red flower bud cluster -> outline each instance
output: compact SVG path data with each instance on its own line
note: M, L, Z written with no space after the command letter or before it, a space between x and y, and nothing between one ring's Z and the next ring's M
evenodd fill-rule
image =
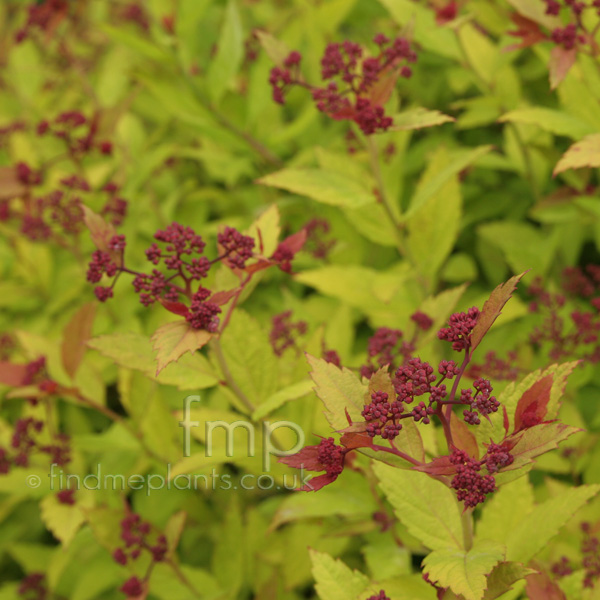
M110 286L97 286L94 293L101 302L113 297L113 289L117 279L124 272L134 276L133 286L144 306L148 306L158 301L168 310L186 318L192 327L213 333L217 331L219 324L218 314L222 312L221 306L237 294L235 290L214 294L204 286L194 283L207 277L212 266L221 261L240 277L246 272L246 277L241 286L246 284L254 272L276 264L285 270L286 265L301 248L305 238L303 231L288 237L278 246L287 253L278 257L276 252L270 259L254 253L255 240L231 227L226 227L217 237L219 255L211 261L203 255L206 244L201 236L197 235L192 228L174 222L165 229L157 231L154 236L156 241L146 250L146 257L149 262L158 267L147 273L131 270L125 266L124 251L126 245L125 236L112 235L107 248L94 251L88 267L87 278L90 283L98 283L105 275L114 280ZM247 267L246 262L255 256L258 262ZM189 307L180 301L181 296L188 299Z
M287 86L298 82L299 70L298 68L302 58L300 53L296 51L292 51L286 58L283 64L283 68L275 67L270 72L269 82L272 86L273 100L280 104L285 104L285 93Z
M385 594L387 593L383 590L379 590L381 591L377 594L373 595L366 599L367 600L390 600L390 598Z
M189 311L186 315L186 319L194 329L203 329L213 333L217 331L219 324L219 318L216 316L221 313L221 307L213 302L207 301L211 294L207 288L199 287L198 291L193 294Z
M20 43L30 36L33 30L38 29L47 33L51 33L57 25L68 13L68 0L43 0L42 2L32 3L28 8L28 14L25 26L18 31L15 37L16 42Z
M127 215L128 203L125 199L119 196L119 188L116 184L109 182L101 189L108 195L108 199L101 210L100 214L106 217L111 224L116 227L120 226Z
M65 489L60 491L56 494L57 500L58 498L59 503L67 505L74 505L76 502L75 498L75 494L76 490L74 489Z
M323 474L311 479L309 484L305 485L301 489L305 491L315 491L335 481L342 472L345 465L345 458L349 449L342 446L336 445L333 438L322 438L319 444L305 447L297 453L289 456L285 456L279 459L280 462L292 467L312 471L326 471Z
M491 395L492 387L488 380L480 378L474 381L475 394L471 389L463 390L459 400L447 400L447 387L442 382L453 378L460 372L456 362L444 360L439 363L438 372L442 377L437 382L433 367L419 358L412 358L398 368L393 379L393 383L396 394L394 399L389 398L388 393L380 391L373 392L371 396L372 402L365 405L362 414L365 420L365 431L371 437L380 436L385 439L394 439L399 433L402 427L399 421L408 418L428 424L432 415L437 413L445 404L467 404L470 410L465 410L464 415L466 422L476 425L480 423L479 414L486 416L498 410L499 402ZM421 400L410 412L405 406L413 403L414 399L425 395L429 396L427 403Z
M131 2L123 6L119 16L122 20L134 23L139 26L142 31L147 32L150 27L150 18L144 7L143 3L137 2Z
M578 43L581 44L585 43L585 36L581 34L578 34L578 28L576 23L571 23L563 28L557 28L552 31L551 37L553 42L558 45L562 45L566 51L574 48Z
M18 595L23 597L26 600L46 600L48 597L48 590L46 586L45 577L43 573L35 572L29 574L21 581L17 590Z
M325 467L326 473L329 475L338 475L342 472L345 452L345 449L335 444L333 438L328 438L321 441L318 448L318 462Z
M150 553L153 562L159 562L163 561L168 550L166 538L162 533L158 535L153 531L150 523L142 520L139 514L131 513L121 521L121 538L125 545L117 548L113 553L113 558L118 564L125 565L130 561L136 561L144 550Z
M143 594L144 590L142 582L135 576L131 576L119 589L129 598L138 598Z
M597 16L600 16L600 0L587 1L575 0L544 0L546 7L545 14L555 17L561 15L568 16L569 22L563 27L555 27L552 31L544 32L538 23L517 15L513 19L520 27L518 31L508 32L512 35L522 37L524 41L516 47L526 47L542 41L551 41L566 52L573 50L579 50L589 45L589 49L594 55L596 51L592 31L588 30L587 24L588 20L583 14L595 10Z
M394 386L400 400L406 403L411 403L415 398L431 391L431 383L435 382L436 377L433 373L433 369L429 363L423 361L419 358L411 358L406 365L399 367L395 373Z
M411 319L416 325L420 329L424 331L428 331L433 325L433 320L425 313L421 311L417 311L411 315Z
M449 320L449 326L439 330L438 335L438 339L452 342L452 349L459 352L470 346L470 335L477 322L480 312L477 307L472 307L465 313L456 313L452 314Z
M60 433L53 435L53 443L49 444L42 443L39 435L44 428L44 422L30 417L26 417L17 420L14 426L10 447L10 451L5 448L0 447L0 474L7 474L12 467L29 467L31 457L35 452L49 455L50 463L63 466L70 462L70 436Z
M508 445L490 442L485 455L480 461L471 457L464 451L455 448L449 457L449 462L455 466L455 474L451 481L451 487L457 491L457 497L459 501L463 501L465 508L472 508L483 502L488 494L493 493L496 489L494 476L499 470L512 464L514 460ZM484 466L487 471L488 475L482 475L481 470Z
M226 253L220 258L225 259L229 266L244 270L246 261L253 256L253 250L255 243L252 237L242 235L239 231L231 227L226 227L224 231L218 235L217 241L219 245Z
M600 527L598 523L594 525L588 522L582 522L580 526L583 536L580 549L582 555L581 568L584 572L583 581L583 587L589 589L593 589L600 578L600 539L598 534ZM556 579L562 578L572 574L577 569L566 556L562 556L559 560L552 565L550 570Z
M540 279L536 279L527 291L534 298L529 307L530 312L538 313L542 318L541 324L535 327L529 338L534 345L547 351L552 360L574 358L581 359L587 362L596 363L600 361L600 267L596 265L588 265L585 269L571 267L564 270L561 293L549 292L544 288ZM571 301L573 310L569 313L565 310L568 297Z
M489 380L481 378L474 380L473 387L475 390L475 395L470 388L461 390L460 403L467 404L471 407L463 411L464 421L472 425L478 425L480 422L479 414L487 417L492 413L497 412L500 405L496 398L490 395L492 391L492 387Z
M110 249L116 251L118 254L97 250L92 254L92 258L88 266L87 277L87 281L91 283L99 283L104 275L113 278L120 272L123 261L123 255L126 243L123 235L112 236L109 242ZM110 287L98 286L94 290L96 297L103 302L112 297L114 282ZM117 260L116 256L120 257Z
M360 367L360 375L369 379L380 368L386 365L402 364L409 358L414 350L414 342L408 342L403 340L403 334L402 330L383 327L376 330L373 336L368 340L367 355L367 363Z
M91 118L87 118L84 114L76 110L61 113L52 120L42 120L37 127L38 136L50 135L64 142L70 158L77 159L94 150L104 155L112 155L112 143L105 139L98 139L100 117L99 113L95 113Z
M411 357L406 359L397 369L392 380L395 394L395 398L390 398L388 393L377 389L371 393L371 402L366 404L362 411L364 422L362 430L370 437L380 436L384 439L393 440L402 429L401 420L407 418L426 424L430 423L430 416L436 414L441 419L448 419L442 412L443 406L450 410L451 405L468 405L463 414L466 422L473 425L480 424L480 415L487 417L491 414L498 411L499 403L491 394L492 388L490 381L480 377L476 378L472 388L462 390L459 397L455 397L456 384L449 399L445 381L461 375L461 370L455 361L441 360L436 371L442 377L438 379L431 365L417 357ZM462 348L468 347L470 334L479 314L478 309L473 308L467 313L456 313L450 317L450 327L441 331L440 335ZM382 329L370 340L369 355L380 356L382 363L387 364L393 360L401 335L400 330ZM426 401L422 400L410 410L406 407L422 396L428 396ZM423 318L417 315L417 321Z
M145 252L147 260L156 267L150 273L133 270L125 266L124 252L126 245L125 236L113 234L108 243L98 240L108 237L112 229L108 226L95 225L101 233L97 231L95 240L99 248L93 254L88 267L87 278L90 283L99 283L104 276L113 279L111 286L97 286L94 291L99 301L105 301L113 296L113 288L119 276L124 272L134 276L132 283L144 307L159 302L168 310L185 318L192 328L216 334L220 321L218 315L223 311L220 307L239 295L254 273L274 265L286 270L295 254L302 248L306 235L303 230L284 239L278 247L281 251L268 258L254 251L255 240L231 227L227 227L217 235L219 255L211 260L204 256L205 240L191 228L174 222L163 230L158 230L154 236L155 241ZM240 287L215 293L197 282L207 277L212 266L221 261L240 278ZM223 321L228 322L235 301ZM246 264L251 257L257 260L251 265ZM181 296L189 301L189 306L181 301Z
M581 551L583 556L582 566L585 570L583 585L586 588L594 588L598 580L600 580L600 539L598 535L599 528L597 524L594 528L590 523L585 522L580 525L584 535L581 547Z
M281 356L287 348L293 347L297 348L296 337L300 335L304 335L307 331L307 323L303 321L292 322L292 311L288 310L272 317L272 324L269 339L274 352L277 356Z
M312 254L312 256L318 259L325 259L337 242L332 239L325 239L325 237L330 231L330 223L325 219L315 218L308 221L304 226L307 235L305 249Z
M26 366L25 373L23 381L23 385L29 385L38 384L42 381L47 379L46 370L46 358L43 356L30 362Z
M33 169L26 163L20 162L15 167L15 178L23 186L21 191L16 193L13 197L0 202L0 221L14 220L20 223L20 232L31 240L53 240L62 245L67 245L64 236L77 236L84 228L84 215L82 206L85 195L96 196L100 193L105 193L108 197L101 211L115 226L120 225L127 213L127 202L118 196L118 187L112 183L106 184L100 191L93 191L86 180L78 176L74 175L61 179L58 188L40 196L34 196L33 188L42 184L42 172Z
M334 365L341 369L341 359L336 350L330 349L324 349L323 352L322 357L325 361Z
M296 51L291 52L281 66L273 67L269 80L273 90L273 98L277 103L284 104L286 93L290 86L297 85L309 90L318 110L337 120L349 119L354 121L366 135L387 130L393 123L392 119L386 115L381 105L382 99L378 94L378 86L385 78L393 76L411 77L412 72L408 64L416 61L417 57L408 40L400 37L392 41L380 33L375 36L374 42L378 47L378 55L366 56L363 47L354 42L330 43L326 48L321 61L321 75L324 82L330 82L321 87L312 86L303 81L300 74L301 55Z
M500 469L510 465L514 462L514 458L511 454L507 446L503 444L496 444L492 442L487 446L486 454L482 462L484 463L487 469L490 474L496 473Z
M371 437L380 436L385 439L393 440L399 433L402 428L402 424L398 422L401 416L404 411L404 407L401 401L395 400L388 403L389 397L387 393L379 391L380 392L373 392L371 396L372 402L366 405L361 413L367 423L366 430L367 434Z
M478 461L472 458L465 452L456 448L450 456L450 463L456 466L456 473L451 482L451 487L457 491L457 497L459 501L463 501L466 508L472 508L485 501L486 495L492 493L496 490L495 480L492 475L480 475L482 461Z
M455 19L458 13L458 3L454 0L450 0L448 3L435 9L436 15L436 22L438 25L442 25L451 21Z
M562 556L560 560L555 563L551 566L551 572L556 578L560 578L564 577L573 573L573 570L567 557Z
M580 17L586 9L594 8L600 17L600 0L594 0L590 3L579 0L563 0L562 3L558 0L544 0L546 7L546 14L554 16L558 16L563 8L569 12L578 21L577 17Z
M479 364L471 364L468 369L467 375L474 379L486 375L496 380L502 380L515 381L518 377L520 372L517 353L513 351L508 352L505 360L501 358L492 350L486 353L484 362Z

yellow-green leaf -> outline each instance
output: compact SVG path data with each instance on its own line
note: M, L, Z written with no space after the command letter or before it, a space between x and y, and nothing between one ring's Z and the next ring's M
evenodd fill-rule
M147 376L165 385L173 385L183 390L200 389L215 386L218 382L218 378L213 369L205 357L198 353L188 356L181 357L177 363L173 363L156 375L156 358L152 348L151 340L144 335L133 333L117 333L96 337L86 344L123 367L143 372Z
M452 548L435 550L424 559L423 568L431 580L442 587L449 587L454 592L461 595L467 600L482 600L487 585L486 577L499 562L504 559L505 549L501 544L483 540L468 551Z
M45 497L40 503L41 517L44 523L54 536L62 542L63 546L68 546L85 520L85 518L78 504L73 505L61 503L55 493Z
M240 67L243 57L243 33L240 15L235 0L229 0L226 7L223 23L217 47L217 55L210 61L207 75L208 87L213 102L219 102L230 83Z
M520 523L533 509L534 504L533 487L529 481L528 477L524 476L503 486L488 498L482 506L481 517L476 526L476 537L494 540L505 544L510 533L518 527Z
M278 388L278 371L277 360L268 339L267 333L257 320L244 311L238 308L234 313L230 322L220 340L223 354L229 370L233 379L251 404L255 407L261 404L271 396Z
M343 206L352 208L374 203L375 197L371 191L357 182L337 172L313 168L286 168L258 179L257 183L286 190L293 193L330 205Z
M277 65L282 65L286 57L289 55L290 51L289 47L283 42L274 37L273 35L265 31L258 29L255 32L255 36L271 61Z
M497 119L501 122L509 122L535 125L556 135L567 136L575 139L579 139L590 132L590 125L578 117L562 111L543 107L532 107L517 109L509 112Z
M526 563L545 547L548 541L556 535L559 531L583 505L600 491L600 485L586 485L569 489L535 507L518 525L511 530L506 540L507 554L506 559Z
M316 581L316 590L321 600L356 600L357 596L369 585L369 581L367 577L358 571L352 570L340 560L337 560L327 554L313 550L309 550L312 566L312 572L313 576Z
M295 383L288 386L271 395L254 411L252 416L253 420L258 421L291 400L296 400L310 393L313 388L313 383L308 380Z
M407 243L413 260L423 277L429 280L433 279L437 272L452 250L459 233L460 224L462 213L462 199L457 175L453 172L444 182L441 187L429 196L407 221L409 233ZM419 189L423 189L451 164L451 158L446 148L440 148L431 159L427 169L419 183Z
M334 365L323 360L307 354L307 359L312 368L311 376L315 384L315 392L322 401L326 408L325 415L332 428L336 431L349 425L344 411L347 411L353 421L362 421L361 412L364 406L364 397L367 387L361 383L356 374L344 367L340 369Z
M409 109L397 114L393 117L394 123L390 129L395 130L411 130L418 129L440 125L446 123L456 121L453 117L444 114L436 110L429 110L423 107L417 107L419 108Z
M421 472L396 468L382 463L376 463L372 465L379 480L379 485L394 508L397 517L414 537L418 539L427 547L433 550L444 550L449 548L464 549L461 519L461 508L451 490L442 483Z
M482 146L466 151L452 151L453 158L444 168L439 170L436 174L421 182L411 200L409 208L404 217L408 220L428 199L441 190L448 180L479 158L488 153L492 148L492 146Z

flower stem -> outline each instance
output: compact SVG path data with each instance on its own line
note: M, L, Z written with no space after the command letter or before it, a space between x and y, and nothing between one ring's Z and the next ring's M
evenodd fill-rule
M371 448L377 451L382 451L390 453L400 457L410 463L416 466L421 466L424 464L410 456L394 447L390 448L384 446L376 445L374 444Z
M453 401L454 401L460 380L462 377L470 361L471 357L470 348L467 347L465 351L465 357L462 364L459 372L455 377L454 383L448 398L446 408L445 419L449 422L451 417Z

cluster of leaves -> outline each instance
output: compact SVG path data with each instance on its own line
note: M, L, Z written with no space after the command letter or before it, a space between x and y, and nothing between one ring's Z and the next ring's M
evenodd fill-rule
M0 600L168 599L391 600L594 599L600 588L598 504L600 487L600 382L595 366L600 358L600 213L597 196L600 161L600 7L596 0L339 0L247 1L185 0L7 0L0 4L0 384ZM208 423L242 424L247 440L204 427ZM278 421L305 432L303 443Z

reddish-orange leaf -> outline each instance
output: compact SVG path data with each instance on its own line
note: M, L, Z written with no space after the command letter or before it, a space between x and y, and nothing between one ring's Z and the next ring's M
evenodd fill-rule
M543 422L547 412L547 406L550 399L552 387L554 382L553 374L549 374L533 384L529 389L525 391L518 403L515 414L515 432L528 428Z
M240 292L239 287L234 289L225 291L220 291L213 294L209 297L208 302L216 304L220 306L224 305Z
M549 64L549 72L551 89L555 89L566 76L576 60L577 54L576 48L566 49L561 46L555 46L551 52Z
M23 384L26 372L26 366L14 364L7 361L0 361L0 384L11 386L19 386Z
M269 259L259 258L255 263L248 265L244 268L244 272L248 274L253 274L269 267L277 263L275 263Z
M450 422L450 428L452 435L452 440L456 448L465 452L471 457L475 459L479 459L479 450L475 436L469 429L465 422L453 413L452 412Z
M511 20L517 25L518 29L515 31L508 31L509 35L521 38L521 43L510 45L503 50L508 51L529 47L548 38L541 29L538 23L524 16L514 12L511 16Z
M382 75L374 85L369 89L368 98L374 106L384 106L386 102L390 99L398 79L399 75L399 71L391 65L382 72Z
M471 351L475 350L492 325L500 314L505 304L511 297L518 283L527 271L518 275L514 276L506 282L497 286L483 306L481 313L471 334Z
M70 377L74 377L84 355L86 348L86 343L90 339L96 310L96 303L89 303L82 306L74 315L65 328L61 350L63 366Z
M362 432L346 432L341 436L340 441L341 445L342 445L348 449L353 449L369 447L373 446L373 439L366 433Z
M431 475L447 476L456 474L456 465L452 464L449 456L442 456L434 459L425 465L413 467L415 470L427 473Z
M15 168L6 166L4 167L0 167L0 200L6 200L23 195L27 188L18 180Z
M295 254L301 250L305 243L307 238L307 231L303 228L297 232L287 237L280 242L279 246L285 248L294 254Z
M159 297L159 301L165 309L171 312L180 316L187 316L189 313L189 309L184 303L176 301L170 301Z
M347 120L345 119L353 120L357 114L355 109L351 106L347 106L334 113L329 113L330 117L336 120Z
M538 572L540 573L531 574L526 577L526 587L527 597L531 600L567 600L567 597L557 584L544 572Z

